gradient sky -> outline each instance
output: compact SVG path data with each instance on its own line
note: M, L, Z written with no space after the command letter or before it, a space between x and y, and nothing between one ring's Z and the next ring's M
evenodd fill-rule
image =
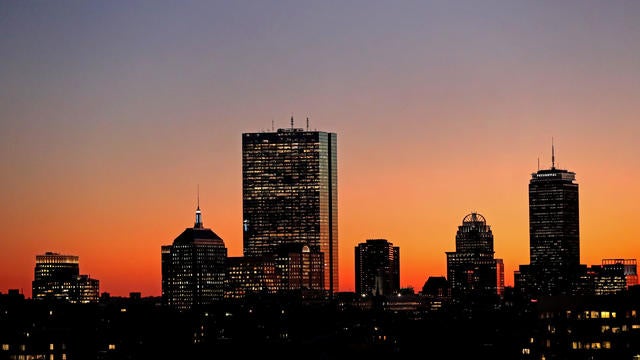
M100 290L121 296L137 290L147 297L161 294L160 249L193 224L198 184L204 224L223 238L230 256L242 256L241 133L288 126L292 114L301 128L310 117L310 128L338 133L338 159L340 291L354 291L354 247L370 238L385 238L400 248L401 286L420 290L429 276L446 276L446 251L455 251L455 234L465 215L474 211L483 215L494 232L495 256L504 260L506 285L513 285L513 270L529 261L528 184L532 171L550 166L552 137L555 144L557 167L574 171L580 187L581 263L595 265L605 258L640 258L640 244L635 226L640 208L640 1L227 1L40 1L6 0L0 7L0 293L17 287L30 297L36 255L49 251L79 255L81 273L100 279Z

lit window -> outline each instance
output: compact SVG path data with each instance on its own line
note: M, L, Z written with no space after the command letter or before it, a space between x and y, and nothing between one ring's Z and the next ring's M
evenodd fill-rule
M114 344L109 344L108 346L108 350L114 350L116 349L116 345Z
M54 350L54 345L55 344L51 343L49 345L49 350Z
M8 351L9 349L9 344L2 344L2 350L4 351Z

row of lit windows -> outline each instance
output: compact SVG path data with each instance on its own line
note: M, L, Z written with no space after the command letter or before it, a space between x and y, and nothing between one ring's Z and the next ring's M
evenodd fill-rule
M573 341L572 344L572 349L576 350L583 349L589 350L594 349L611 349L611 342L609 341L595 342L589 342Z
M566 318L569 319L574 318L579 320L586 319L613 319L617 318L617 311L595 310L575 311L567 310L565 313ZM634 309L626 311L625 316L627 318L637 318L640 313L637 310ZM544 312L540 314L540 319L546 319L555 318L556 313L552 312Z

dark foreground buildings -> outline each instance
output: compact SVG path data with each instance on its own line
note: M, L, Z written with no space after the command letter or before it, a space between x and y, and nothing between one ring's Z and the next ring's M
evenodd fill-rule
M39 359L177 359L212 358L222 354L231 354L238 358L253 356L284 359L338 359L342 358L397 359L438 358L458 359L475 358L514 360L587 359L610 360L637 360L640 356L640 293L633 288L622 293L605 296L548 297L534 303L514 301L511 289L505 289L505 300L500 308L477 310L450 308L434 310L425 305L423 296L394 295L390 298L363 299L354 293L338 293L329 301L303 301L299 297L283 296L250 296L241 301L225 300L195 310L181 311L162 305L161 298L133 296L125 298L103 296L99 303L75 304L26 299L16 292L0 295L0 360ZM410 299L407 306L398 306L405 296Z

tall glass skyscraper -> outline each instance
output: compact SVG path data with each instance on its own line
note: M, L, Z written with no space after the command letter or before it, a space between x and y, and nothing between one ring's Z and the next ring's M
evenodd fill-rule
M270 132L242 133L243 212L243 255L249 257L262 256L275 253L280 245L292 243L299 243L318 248L324 255L324 288L331 293L338 291L338 239L337 184L337 137L335 133L305 130L300 128L294 128L292 118L292 127Z
M550 169L539 170L533 174L529 183L529 222L530 244L530 264L520 268L520 274L516 274L516 281L520 276L521 285L525 286L529 294L543 296L572 294L580 273L579 208L579 196L578 185L575 181L575 173L570 171L556 168L554 152L552 146L552 165Z

